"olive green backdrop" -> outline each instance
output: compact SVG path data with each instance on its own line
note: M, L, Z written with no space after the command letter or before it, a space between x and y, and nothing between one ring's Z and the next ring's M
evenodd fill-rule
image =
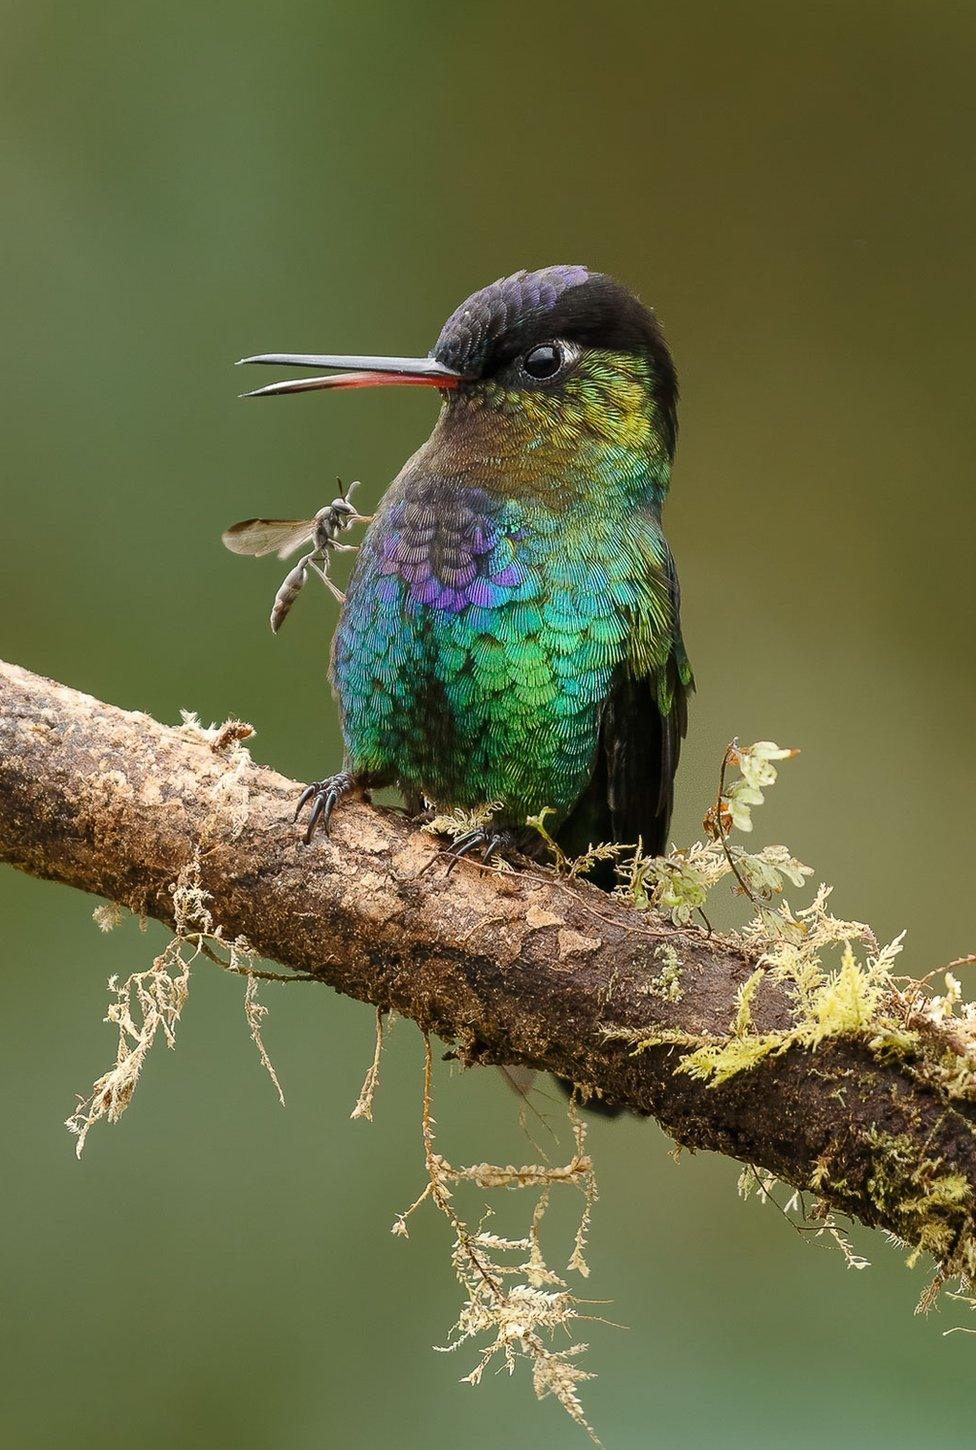
M3 551L0 653L112 701L176 720L179 707L254 721L256 756L304 780L339 761L334 711L323 678L335 606L311 586L279 639L265 625L279 567L226 555L219 531L248 513L308 514L332 495L334 475L362 477L371 503L433 423L435 399L399 393L239 402L235 357L266 348L423 352L466 292L516 267L577 260L618 273L657 306L671 337L683 384L682 437L667 524L684 585L686 636L700 682L679 788L675 838L693 839L730 735L802 745L758 824L766 839L784 839L836 886L837 910L909 935L909 967L921 972L973 947L973 496L974 10L964 3L574 4L64 3L4 5L0 92L3 332ZM113 1050L103 1015L107 975L146 964L151 946L132 922L101 938L84 896L7 873L0 880L3 921L0 1320L0 1436L6 1446L234 1447L583 1445L557 1406L535 1404L526 1380L457 1384L473 1358L435 1356L457 1307L444 1223L421 1213L409 1243L388 1230L423 1181L417 1130L420 1042L410 1023L394 1032L372 1126L347 1121L372 1044L370 1012L315 988L268 989L268 1040L290 1101L278 1108L244 1031L238 982L199 970L175 1054L159 1049L124 1123L95 1131L80 1166L60 1122ZM921 1282L877 1236L858 1236L875 1267L858 1275L792 1231L775 1210L736 1200L734 1164L700 1156L674 1164L656 1127L626 1121L592 1130L603 1195L593 1227L591 1291L628 1330L593 1327L587 1405L608 1446L906 1446L970 1438L976 1410L976 1347L940 1332L965 1314L911 1317ZM461 1158L524 1156L511 1101L491 1073L450 1080L442 1068L437 1109L443 1147Z

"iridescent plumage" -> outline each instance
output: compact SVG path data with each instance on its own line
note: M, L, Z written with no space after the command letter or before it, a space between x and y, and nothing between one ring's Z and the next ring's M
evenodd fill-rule
M691 675L681 640L675 568L659 522L674 450L676 385L671 361L654 318L617 282L581 267L555 267L502 280L468 299L447 322L430 357L463 376L448 392L434 432L390 487L363 542L334 641L331 675L340 706L349 773L366 784L396 784L443 807L473 808L499 802L498 823L519 827L527 815L551 806L570 850L598 839L637 840L653 851L663 846ZM556 342L563 365L557 378L535 379L526 372L526 355L541 343Z

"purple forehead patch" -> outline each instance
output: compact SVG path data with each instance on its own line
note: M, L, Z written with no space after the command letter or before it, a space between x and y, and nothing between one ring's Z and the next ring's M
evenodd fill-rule
M566 291L583 284L593 274L583 265L557 265L533 272L521 271L493 283L474 293L459 306L443 326L432 356L463 373L477 374L492 340L516 324L548 311Z

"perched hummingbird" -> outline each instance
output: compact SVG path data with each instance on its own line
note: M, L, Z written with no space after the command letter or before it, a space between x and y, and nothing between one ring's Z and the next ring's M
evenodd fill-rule
M340 709L346 757L341 772L308 788L297 808L312 803L306 840L350 790L399 785L408 801L466 810L495 805L491 823L454 844L458 855L478 848L485 858L547 806L562 849L576 855L592 842L641 842L651 854L664 850L692 675L680 634L678 577L660 523L675 448L677 384L673 363L655 315L618 281L582 266L564 265L511 275L475 292L450 316L426 359L265 353L242 361L345 371L269 385L248 396L379 385L420 385L438 388L443 403L434 431L392 483L363 539L334 638L330 674Z

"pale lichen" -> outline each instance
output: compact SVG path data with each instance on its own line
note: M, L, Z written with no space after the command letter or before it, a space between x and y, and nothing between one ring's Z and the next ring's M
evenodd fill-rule
M117 927L123 919L124 913L123 909L117 902L106 902L95 908L92 913L92 919L102 932L109 933Z
M425 1038L424 1085L422 1103L422 1136L428 1183L413 1204L396 1218L392 1232L407 1238L407 1219L429 1198L451 1224L454 1236L452 1263L465 1299L444 1352L453 1352L471 1340L487 1338L476 1364L461 1382L476 1385L493 1361L512 1374L521 1360L528 1361L537 1398L553 1396L596 1445L600 1443L583 1410L577 1389L593 1375L577 1363L587 1345L572 1340L573 1326L584 1318L581 1301L568 1290L565 1280L548 1266L541 1249L540 1230L554 1187L574 1186L583 1196L583 1210L566 1269L588 1276L584 1250L590 1218L597 1194L592 1162L585 1148L585 1126L572 1101L569 1110L576 1152L563 1166L532 1164L520 1166L483 1163L465 1167L455 1166L435 1149L431 1103L432 1055L429 1039ZM490 1211L473 1230L464 1220L455 1204L455 1190L464 1183L483 1189L539 1189L527 1232L514 1238L493 1233L485 1228ZM570 1337L567 1344L557 1347L552 1342L558 1330Z
M380 1065L384 1041L384 1030L386 1015L382 1009L377 1009L375 1023L375 1037L373 1058L368 1068L357 1100L350 1115L351 1120L362 1118L372 1122L372 1108L374 1096L379 1080Z
M485 828L491 821L493 817L502 807L502 803L496 801L468 810L458 808L448 812L436 812L422 825L422 830L429 834L457 839L471 832Z
M850 1236L838 1222L833 1211L823 1198L817 1198L808 1206L799 1190L786 1188L789 1195L785 1204L778 1203L773 1191L780 1182L776 1175L749 1164L742 1170L738 1182L739 1195L745 1201L755 1192L761 1203L773 1205L793 1228L808 1241L824 1241L839 1251L847 1267L859 1271L870 1267L870 1262L856 1250ZM793 1217L798 1213L799 1219Z
M260 1060L284 1106L282 1088L263 1041L262 1025L268 1009L257 999L258 979L275 975L257 971L255 955L244 937L228 938L213 918L209 905L210 893L202 886L200 853L196 851L169 889L172 898L173 934L148 968L131 973L123 982L113 974L108 983L111 996L105 1020L118 1028L115 1063L95 1081L88 1095L80 1100L65 1125L76 1138L76 1155L81 1158L90 1129L104 1117L111 1125L118 1122L130 1103L149 1053L160 1036L170 1048L175 1047L177 1027L188 998L192 967L203 956L229 971L245 977L244 1014ZM95 917L101 929L105 929L101 918Z
M641 990L646 995L657 997L664 1001L677 1003L683 999L684 991L681 982L683 968L676 949L672 943L660 943L654 950L653 956L661 963L660 971L646 982Z
M194 713L183 710L181 730L209 747L224 766L212 785L214 807L195 849L169 888L174 933L149 967L132 973L122 982L116 975L109 979L110 1000L105 1020L118 1027L116 1058L111 1068L97 1079L65 1123L77 1139L76 1154L81 1157L90 1129L103 1118L116 1124L130 1103L151 1048L160 1036L170 1048L175 1046L177 1028L188 997L192 969L201 956L246 979L243 1005L246 1023L260 1060L284 1105L282 1088L263 1041L263 1023L268 1010L258 999L258 979L298 980L258 970L256 955L242 935L230 939L215 921L209 904L212 895L203 886L202 865L212 832L220 821L225 838L237 839L247 823L249 795L243 775L252 761L243 742L255 734L251 726L237 719L204 727ZM101 931L110 931L121 922L123 911L115 902L96 908L92 916Z

